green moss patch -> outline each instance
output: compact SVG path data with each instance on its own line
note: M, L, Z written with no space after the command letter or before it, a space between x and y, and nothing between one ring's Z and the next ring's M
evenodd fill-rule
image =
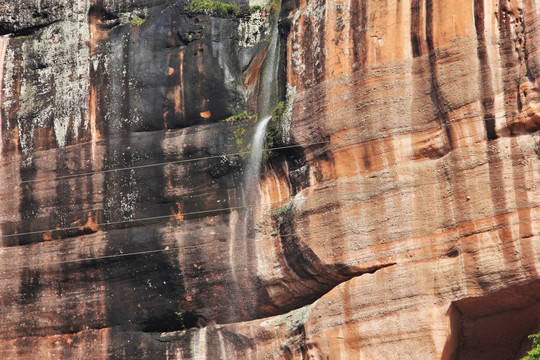
M239 149L242 147L244 141L244 137L246 133L246 128L238 128L233 132L235 139L236 144Z
M242 9L238 5L214 0L192 0L190 4L184 7L184 10L191 13L203 13L218 17L227 18L235 18L243 16L248 16L253 13L257 12L268 11L273 16L277 15L280 7L280 0L274 0L264 7L257 5Z
M242 15L242 10L236 4L226 3L218 1L212 0L193 0L189 5L184 8L185 11L193 13L203 13L219 17L237 17Z
M139 26L145 23L146 19L140 18L141 17L136 17L131 20L131 24L134 26Z
M272 113L272 118L268 124L265 136L265 148L270 149L276 147L280 142L280 138L279 123L281 119L286 108L286 101L280 101L275 108ZM266 152L264 156L265 160L273 155L271 150L270 152Z
M222 120L223 122L234 123L239 121L251 119L255 122L257 121L258 115L256 114L249 114L246 110L242 112L234 115Z

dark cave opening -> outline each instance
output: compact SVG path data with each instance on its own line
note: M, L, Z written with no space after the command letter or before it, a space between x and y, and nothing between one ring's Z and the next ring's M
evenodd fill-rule
M444 359L473 360L518 360L525 356L531 347L531 342L528 338L528 334L537 333L540 329L540 279L531 283L506 289L484 296L467 298L454 302L450 311L450 316L452 320L452 337L445 352Z
M203 315L186 312L187 313L180 312L176 312L172 313L168 313L161 316L150 318L143 323L142 332L169 332L186 330L192 328L201 328L206 326L207 319Z

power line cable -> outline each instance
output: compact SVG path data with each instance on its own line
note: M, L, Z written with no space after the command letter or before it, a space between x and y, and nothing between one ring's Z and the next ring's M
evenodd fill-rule
M67 260L43 263L37 263L29 265L23 265L6 268L1 269L4 270L12 270L28 268L67 264L111 259L116 258L167 252L175 250L184 250L195 249L207 246L213 246L216 244L209 243L203 244L181 246L167 246L164 248L140 251L98 256L79 259ZM279 234L280 238L304 235L320 234L327 232L336 232L336 228L329 229L323 229L316 231L294 232L293 233ZM540 207L540 203L536 204L529 204L532 206L515 207L505 208L505 210L512 211L516 211ZM540 220L540 219L532 219L529 221L520 221L504 225L511 226L526 224ZM245 237L241 240L256 240L256 237ZM495 215L497 216L509 215L513 212L507 212L504 214ZM491 212L478 212L475 214L491 214ZM471 235L459 236L458 238L470 236L475 234L469 234ZM337 229L345 230L344 225ZM493 228L494 231L501 230L498 228ZM348 235L358 235L353 232ZM425 219L432 219L435 217L429 217ZM457 225L456 227L452 229L457 229Z
M224 212L225 211L239 210L246 209L283 204L291 200L283 200L281 201L268 203L254 204L250 204L241 206L229 207L181 213L172 213L165 215L156 216L125 220L101 223L95 224L95 226L100 227L133 223L169 218L173 218L179 215L183 217ZM50 233L73 230L77 230L81 229L81 225L75 226L42 230L33 231L21 233L14 233L0 236L0 238L10 238L30 235ZM436 181L432 182L415 183L408 187L409 189L421 186L441 184L442 183L447 183L452 184L447 181ZM365 194L369 192L365 190L361 191L357 191L350 193L340 194L335 200L340 200L345 197L354 195ZM471 177L458 179L453 179L451 183L466 181L471 179ZM518 173L526 173L540 171L532 169L530 170L522 171ZM512 175L518 174L516 172L512 172L508 173L502 173L501 176ZM490 174L483 175L478 175L473 178L480 178L490 176ZM311 199L315 199L317 197L312 195ZM540 179L537 179L536 182L540 181ZM320 197L324 195L316 195Z
M202 157L183 159L154 163L99 170L64 175L52 177L24 180L16 182L4 183L0 184L0 187L9 186L13 186L31 183L43 182L47 182L94 175L140 169L179 164L195 162L204 160L217 159L229 156L240 156L250 154L250 151L241 151L243 152L226 153ZM353 141L336 145L340 147L356 144L360 144L364 142L382 139L397 135L400 135L414 132L446 127L458 124L464 124L478 122L482 122L488 120L498 120L495 117L491 118L475 119L468 121L454 121L457 120L471 119L471 117L463 117L443 124L427 125L422 125L405 130L400 130L388 133L384 133L368 137L360 137ZM262 149L261 152L265 152L283 150L293 148L305 148L311 146L333 143L330 139L327 141L322 141L289 145ZM518 116L509 115L505 115L498 118L513 118ZM87 144L81 143L72 146L77 146ZM336 136L337 139L342 136Z
M250 205L198 211L182 214L182 216L196 215L251 208L259 206L265 206L285 203L285 200L280 202L267 203L256 205ZM98 172L107 172L118 171L155 166L161 166L166 164L196 161L206 159L220 157L233 154L227 154L225 155L217 155L208 157L200 158L179 160L170 162L165 162L154 164L149 164L131 167L105 170ZM114 225L147 221L157 219L169 218L179 215L173 212L173 214L120 221L97 224L97 226L105 226ZM58 229L52 229L14 234L3 235L0 238L29 235L33 234L64 231L80 229L80 225ZM279 149L303 146L307 146L316 144L329 143L330 141L300 144L282 147L263 149L263 151L269 151ZM421 183L412 184L413 187L428 185L432 185L440 183L447 183L447 181L435 181L437 182ZM499 174L502 176L539 171L532 169L521 172L514 172ZM61 179L73 176L83 176L93 174L91 173L83 173L56 177ZM359 194L368 192L363 191L345 194L341 194L341 197L345 196ZM453 179L453 182L470 180L470 177L461 179ZM36 179L31 181L41 181L55 179L57 178L50 178L46 179ZM475 178L489 176L489 174L475 176ZM478 119L470 122L486 120L484 119ZM159 251L163 250L151 250L150 253ZM120 254L117 256L126 256L126 254ZM236 154L250 153L248 152L242 152ZM114 257L117 255L111 255L107 257ZM441 127L437 125L432 128Z
M73 226L57 229L59 228L28 232L4 235L0 236L0 239L5 238L53 232L67 231L80 229L80 226ZM179 214L176 213L172 214L136 219L118 221L98 224L95 226L103 226L124 224L134 222L147 221L173 217ZM191 213L182 214L182 216L197 215L223 211L228 210L233 210L254 207L251 205L243 207L233 207L191 212ZM501 176L512 175L523 173L527 173L536 171L540 171L540 170L531 169L529 170L500 174ZM415 187L427 185L433 185L439 183L443 183L443 181L438 182L420 183L413 184L412 187ZM490 167L490 170L495 170L504 166L503 163L502 165ZM361 177L364 179L372 178L373 174L367 174ZM459 182L467 180L471 178L464 178L462 179L454 179L453 182L459 181ZM474 177L483 177L490 176L490 174L483 175L478 175ZM277 203L270 203L268 204L259 204L261 206L273 205ZM221 201L225 201L227 199L221 199Z
M229 156L238 156L250 154L250 151L245 151L241 152L221 154L196 158L175 160L163 162L124 167L87 172L46 178L41 178L1 184L0 186L12 186L30 183L42 182L46 182L93 175L132 170L170 165L194 162L204 160L217 159ZM319 142L316 142L284 146L264 149L261 152L279 150L300 147L306 147L328 143L331 141L323 141Z

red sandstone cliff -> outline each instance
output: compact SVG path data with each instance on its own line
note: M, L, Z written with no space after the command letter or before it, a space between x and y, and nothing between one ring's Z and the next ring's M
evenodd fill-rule
M89 0L74 2L55 0L0 0L0 234L0 358L18 359L519 359L528 347L527 334L540 331L540 105L538 83L540 72L540 3L534 0L286 1L280 6L261 3L262 11L240 2L241 14L226 16L185 11L186 2L171 0ZM272 30L280 33L277 85L282 110L268 130L267 146L279 148L265 156L256 199L246 204L243 176L254 116L230 116L258 110ZM275 16L279 17L277 30L270 25Z

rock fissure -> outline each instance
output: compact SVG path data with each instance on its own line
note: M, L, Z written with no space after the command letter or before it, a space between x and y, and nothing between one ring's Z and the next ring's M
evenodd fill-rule
M1 337L1 341L10 341L14 342L19 339L48 338L52 336L66 336L76 337L87 332L107 330L109 329L118 328L118 326L104 326L87 326L79 327L75 329L51 329L54 331L50 331L36 334L20 334L16 337L9 338L5 338Z
M10 35L11 37L16 38L30 36L45 28L46 28L59 22L61 20L56 20L47 23L35 25L15 30L11 30L11 31L5 28L2 28L1 23L0 26L0 36L6 35Z
M270 316L261 317L245 320L244 321L252 322L267 321L289 316L296 311L309 308L315 303L320 300L338 286L361 276L369 274L375 274L377 271L397 265L397 263L394 262L390 263L377 265L360 270L353 275L334 284L327 290L323 293L321 293L298 306L290 308L283 312L274 314ZM190 327L186 326L184 330L188 330L194 328L200 329L205 327L210 326L216 329L219 329L242 324L242 322L219 323L211 319L206 319L202 322L196 318L194 322L190 322ZM167 333L178 333L178 331L163 331L161 336L167 336ZM160 331L147 330L143 330L146 332L158 332ZM193 315L197 318L204 318L200 315Z

